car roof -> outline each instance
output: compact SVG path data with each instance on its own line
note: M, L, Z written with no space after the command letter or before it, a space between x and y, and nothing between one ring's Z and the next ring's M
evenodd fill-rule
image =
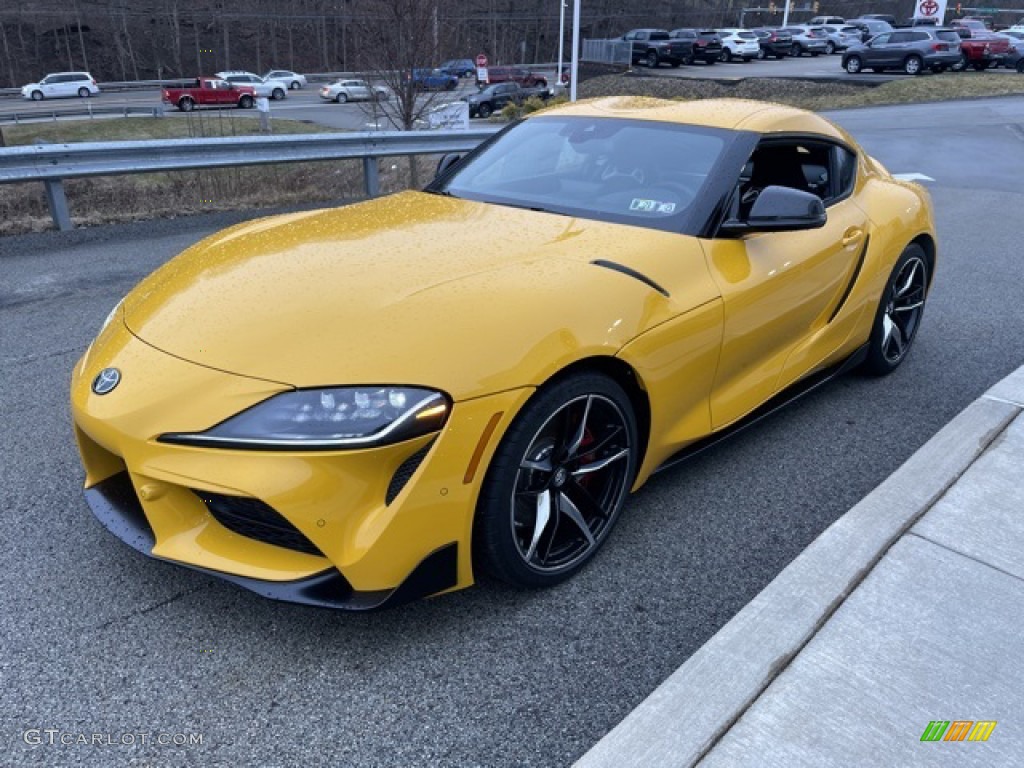
M637 96L615 96L585 100L540 112L539 115L567 115L587 117L617 117L764 133L794 132L801 133L814 133L846 142L852 142L846 133L827 120L812 112L776 103L730 98L694 100L685 102Z

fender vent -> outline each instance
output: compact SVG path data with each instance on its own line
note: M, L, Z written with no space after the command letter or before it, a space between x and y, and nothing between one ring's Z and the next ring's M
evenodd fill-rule
M433 439L404 461L395 472L388 486L385 498L386 505L390 505L403 489L429 452L433 443Z

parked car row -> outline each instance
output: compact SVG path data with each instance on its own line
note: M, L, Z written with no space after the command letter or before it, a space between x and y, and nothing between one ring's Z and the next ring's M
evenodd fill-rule
M262 77L251 72L239 70L217 72L213 77L197 78L188 87L201 88L201 81L215 79L238 86L250 86L249 95L270 98L277 100L285 98L288 90L293 90L305 87L308 81L305 76L289 70L272 70ZM22 97L36 101L52 98L75 97L86 98L100 94L100 90L95 79L88 71L50 73L36 82L27 84L21 88Z

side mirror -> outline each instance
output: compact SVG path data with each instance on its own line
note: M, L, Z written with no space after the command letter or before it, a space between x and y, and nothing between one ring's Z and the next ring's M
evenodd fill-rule
M720 228L720 233L727 236L738 236L751 233L793 231L816 229L825 225L827 218L822 199L811 193L782 186L768 186L762 190L753 204L746 220L731 220L724 222Z
M441 176L462 159L463 154L459 153L447 153L441 157L438 163L435 175L435 179Z

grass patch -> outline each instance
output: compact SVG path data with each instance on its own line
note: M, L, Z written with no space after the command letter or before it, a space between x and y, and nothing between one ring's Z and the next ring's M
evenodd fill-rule
M194 171L182 171L72 179L64 183L74 225L85 226L157 218L168 218L207 212L289 206L310 203L339 204L364 198L362 160L351 160L293 163ZM3 127L3 135L8 146L29 144L253 135L259 133L259 120L210 111L163 119L134 117L109 119L39 123ZM0 184L0 235L53 229L52 222L41 183ZM381 192L388 193L410 187L410 159L385 157L380 163ZM323 133L335 130L294 120L272 120L273 134ZM437 158L421 157L416 160L418 179L429 179Z
M1018 94L1024 94L1024 77L1013 74L978 73L970 72L912 77L885 82L878 85L775 78L752 78L735 81L628 75L610 75L592 79L580 84L579 97L586 98L619 95L633 95L682 100L727 97L766 100L817 111L853 107L899 104Z

